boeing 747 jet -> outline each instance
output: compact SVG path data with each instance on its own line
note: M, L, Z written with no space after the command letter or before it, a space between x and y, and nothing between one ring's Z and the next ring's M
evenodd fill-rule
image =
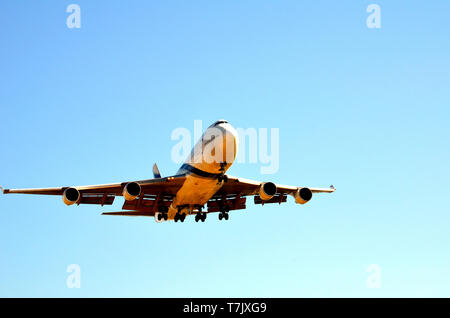
M1 188L4 194L16 193L23 194L53 195L60 196L66 205L83 204L112 205L116 196L123 196L125 200L121 212L104 212L103 215L144 216L153 217L158 222L170 220L184 222L187 215L194 215L196 222L200 221L204 222L208 214L214 212L219 212L218 216L220 220L229 220L229 211L234 210L246 209L246 198L253 196L255 204L283 203L287 201L287 195L292 196L297 204L304 204L311 200L313 193L330 193L335 191L335 187L325 188L317 188L279 185L272 182L261 182L230 176L225 173L235 161L238 145L238 136L236 131L226 120L219 120L210 126L204 133L176 174L168 177L162 177L156 164L153 167L154 179L109 184L85 186L70 186L51 188L17 189L5 189Z

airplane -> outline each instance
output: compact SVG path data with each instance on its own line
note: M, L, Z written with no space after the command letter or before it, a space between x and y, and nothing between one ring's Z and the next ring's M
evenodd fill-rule
M112 205L116 196L123 196L125 200L121 212L103 212L102 215L141 216L153 217L157 223L170 220L184 222L187 215L195 215L195 222L205 222L207 215L213 212L219 212L218 216L219 220L229 220L229 211L245 209L247 197L253 196L255 204L285 203L288 195L293 197L296 203L304 204L311 200L313 193L331 193L335 191L334 185L327 188L318 188L278 185L272 182L262 182L230 176L225 173L235 161L238 145L238 135L235 129L225 120L218 120L206 129L186 160L175 175L167 177L162 177L157 165L153 166L153 179L107 184L83 186L70 186L51 188L13 189L6 189L0 188L4 194L16 193L21 194L54 195L61 196L65 205L82 204Z

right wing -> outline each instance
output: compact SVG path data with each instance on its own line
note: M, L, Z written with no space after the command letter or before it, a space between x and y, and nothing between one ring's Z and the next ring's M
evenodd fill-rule
M259 194L259 192L262 182L248 179L227 176L228 179L212 198L208 202L208 212L214 212L219 211L221 206L225 206L230 210L246 209L246 196L254 196L254 203L256 204L279 203L280 204L287 201L287 195L295 196L298 190L303 187L280 185L276 185L276 193L268 200L262 200ZM313 193L331 193L335 191L335 187L331 186L328 188L314 188L306 187Z
M15 193L20 194L55 195L63 196L66 189L73 188L79 191L80 197L76 204L89 204L110 205L113 203L116 196L122 196L124 188L129 182L124 182L120 183L83 186L44 188L20 189L4 189L0 187L4 194L11 194ZM125 201L124 206L133 206L133 208L141 205L147 209L152 203L167 205L167 201L172 199L185 181L185 176L171 176L173 177L158 178L146 180L134 181L141 186L141 194L135 200Z

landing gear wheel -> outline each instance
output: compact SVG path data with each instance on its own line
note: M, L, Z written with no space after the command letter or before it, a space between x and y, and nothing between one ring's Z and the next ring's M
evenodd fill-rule
M197 213L195 217L195 221L197 222L200 221L205 222L206 218L206 213Z
M178 206L177 208L177 212L174 217L174 221L177 222L180 220L182 223L183 221L182 213L181 213L183 209L183 206Z
M185 213L181 213L177 212L175 215L174 220L176 222L181 221L179 222L184 222L185 218L186 218L186 214Z
M224 212L220 212L219 215L219 220L225 219L226 220L230 219L229 218L229 216L228 212L222 211Z
M164 220L167 221L168 219L168 213L166 212L159 212L157 216L157 220L160 221Z
M224 183L228 182L228 176L224 174L222 174L217 177L218 179L218 184L222 183L223 181Z

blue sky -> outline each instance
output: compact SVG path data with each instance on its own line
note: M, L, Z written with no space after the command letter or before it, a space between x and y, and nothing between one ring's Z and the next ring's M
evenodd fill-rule
M128 297L300 297L335 297L450 296L450 218L447 201L449 189L450 49L449 1L316 1L304 4L299 1L130 1L79 1L2 1L0 5L0 185L11 188L82 185L151 178L153 162L157 162L163 175L175 174L179 165L171 161L171 132L179 126L193 130L194 120L203 120L204 127L222 117L238 128L280 128L280 169L275 175L260 175L260 164L235 164L229 174L286 184L322 187L334 184L338 190L333 195L317 195L305 206L296 205L291 198L283 206L254 206L250 198L245 212L232 212L229 222L219 222L214 214L203 225L193 222L156 224L153 219L100 216L101 211L120 210L122 200L118 197L113 207L101 208L94 206L65 207L60 198L18 195L0 196L0 296L83 297L123 296ZM81 29L66 28L66 7L73 2L81 6ZM366 28L367 6L373 2L381 5L381 29ZM68 264L81 265L81 289L71 289L66 286ZM381 288L367 288L368 265L377 264L381 269Z

